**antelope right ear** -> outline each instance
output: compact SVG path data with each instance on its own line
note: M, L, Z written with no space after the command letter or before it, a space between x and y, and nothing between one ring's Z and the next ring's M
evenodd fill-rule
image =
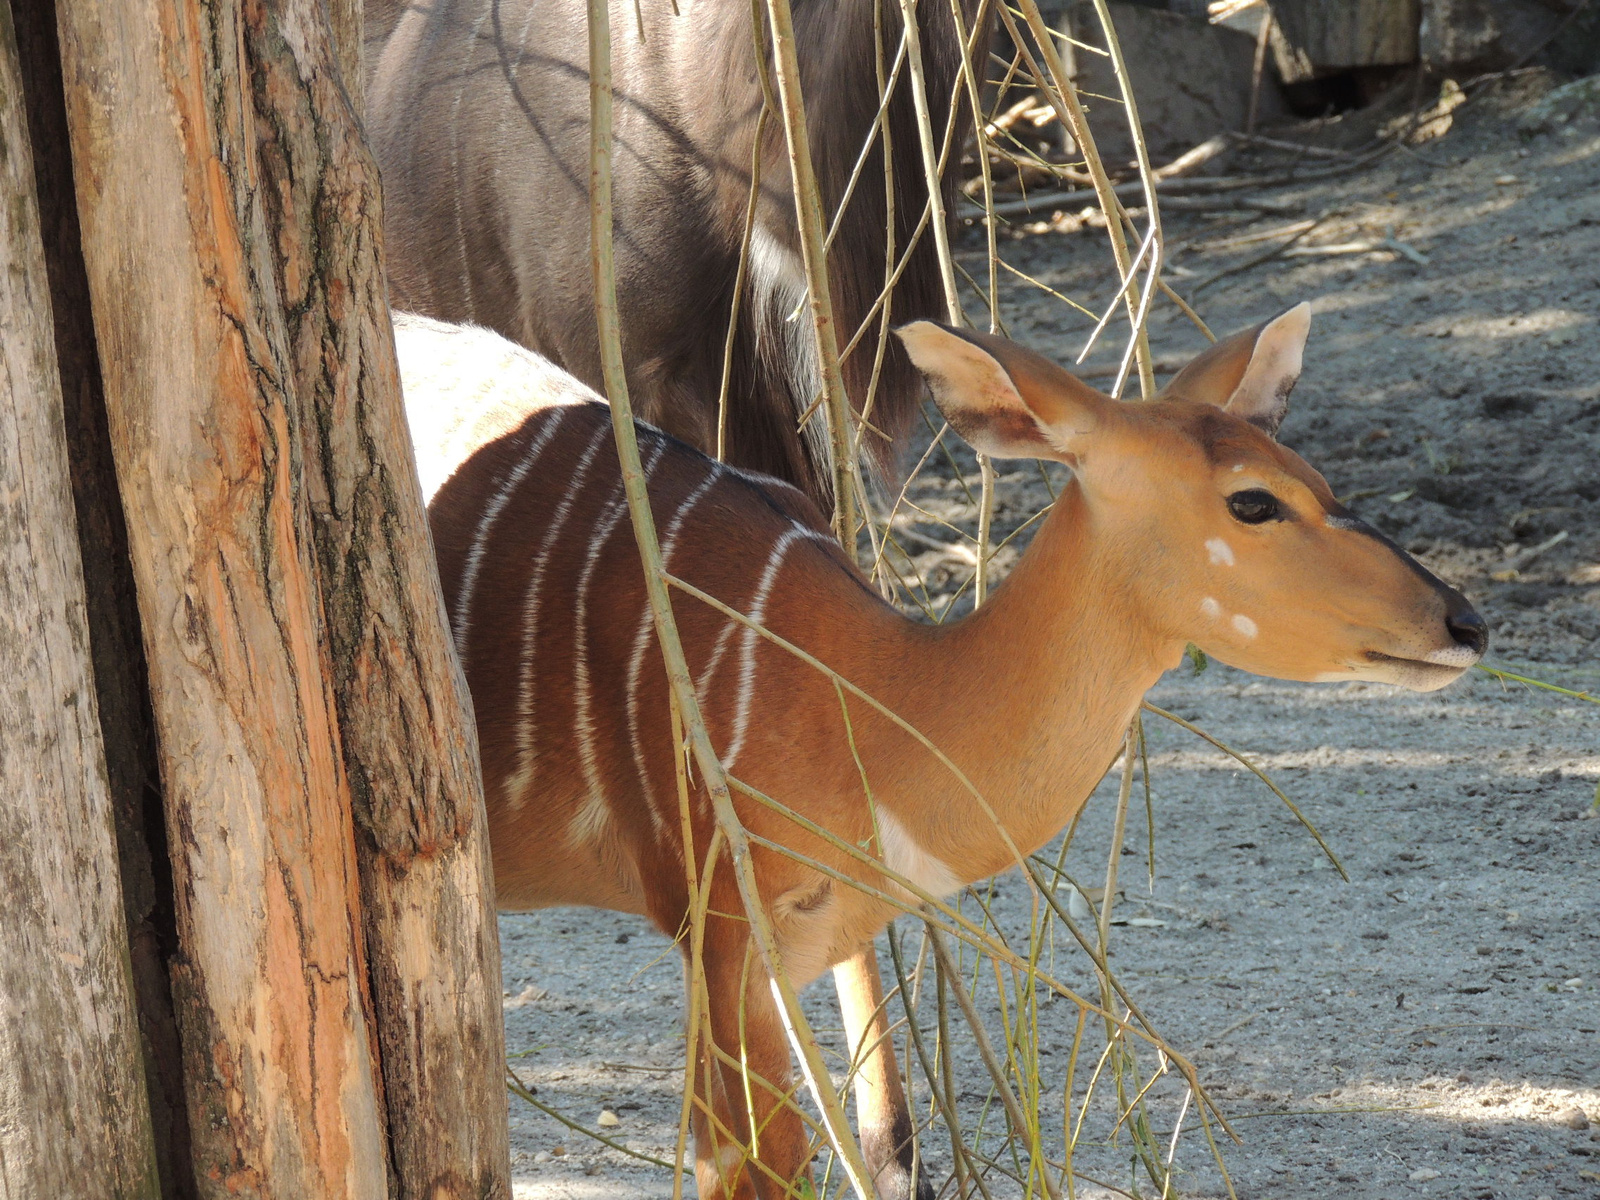
M1289 395L1299 377L1311 318L1311 306L1304 302L1276 318L1216 343L1184 367L1161 392L1161 399L1178 399L1211 404L1246 420L1274 438L1286 413Z
M957 329L929 321L916 321L895 330L915 365L926 377L935 403L947 421L976 451L995 458L1046 458L1075 464L1087 440L1116 403L1050 361L1003 338Z

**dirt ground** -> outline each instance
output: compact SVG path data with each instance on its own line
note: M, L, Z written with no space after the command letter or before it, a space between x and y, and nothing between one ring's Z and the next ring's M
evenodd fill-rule
M1600 1195L1600 1128L1600 1085L1600 825L1591 808L1600 774L1600 708L1472 675L1444 692L1420 697L1371 685L1301 686L1260 680L1216 666L1169 675L1151 698L1255 755L1321 829L1352 875L1345 884L1276 800L1221 754L1170 724L1149 729L1158 862L1153 896L1144 881L1144 821L1129 822L1120 915L1155 922L1118 928L1111 939L1117 973L1171 1043L1189 1053L1243 1140L1223 1153L1242 1199L1418 1197L1512 1200ZM1395 239L1413 251L1279 257L1202 286L1196 306L1218 332L1231 332L1308 298L1316 311L1305 369L1281 437L1326 474L1336 493L1472 596L1494 631L1490 661L1583 690L1600 686L1600 109L1534 134L1519 124L1550 81L1529 74L1460 108L1447 135L1347 175L1247 193L1274 213L1221 199L1213 212L1166 210L1165 227L1179 292L1271 249L1273 240L1209 249L1211 243L1329 214L1302 247ZM621 1118L611 1135L638 1151L672 1158L681 1082L680 984L675 952L639 919L579 909L502 917L508 1043L514 1067L545 1101L592 1129L602 1108ZM665 1197L671 1175L601 1146L511 1099L517 1197ZM1112 294L1102 231L1055 229L1006 242L1006 258L1042 282L1095 308ZM1014 337L1065 362L1077 353L1092 322L1012 280L1001 311ZM970 567L936 522L907 526L907 543L935 598L947 597ZM1067 860L1079 878L1103 874L1115 787L1100 789ZM1049 497L1032 468L1003 475L996 529L1002 537ZM946 463L912 493L922 508L971 529L964 488ZM1169 370L1205 344L1184 316L1162 305L1152 321L1152 345ZM1222 1179L1192 1130L1178 1149L1181 1196L1224 1196ZM1127 1186L1127 1141L1109 1145L1091 1129L1075 1160L1086 1173ZM1077 1012L1060 1001L1040 1010L1046 1069L1064 1063ZM1356 147L1369 138L1382 112L1291 132L1325 147ZM1000 881L996 915L1011 930L1026 929L1028 892L1012 877ZM836 1037L838 1018L825 984L806 994L816 1026ZM1161 1083L1152 1092L1156 1127L1169 1130L1182 1090ZM959 1058L968 1101L980 1106L987 1078L971 1050ZM1088 987L1087 965L1058 958L1064 980ZM1279 170L1285 155L1224 168ZM937 1178L949 1165L936 1144L926 1149ZM975 276L983 260L972 240L962 250ZM1059 1096L1043 1114L1060 1129ZM998 557L1002 573L1025 536ZM1080 1197L1114 1194L1084 1183Z

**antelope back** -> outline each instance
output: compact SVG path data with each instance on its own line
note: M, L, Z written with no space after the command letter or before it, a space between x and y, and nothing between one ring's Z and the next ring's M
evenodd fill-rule
M447 608L475 703L500 904L507 909L576 902L652 914L672 929L682 912L684 868L666 683L623 489L608 408L581 402L542 409L468 458L433 498L430 515ZM897 620L861 583L808 499L789 485L718 464L645 424L635 426L666 568L738 610L826 653L829 639L812 635L803 614L868 609ZM832 706L823 678L700 601L679 597L674 611L715 746L730 771L749 766L753 715L760 704L762 753L777 745L802 755L812 740L842 736L842 727L805 717ZM696 823L709 818L697 798Z

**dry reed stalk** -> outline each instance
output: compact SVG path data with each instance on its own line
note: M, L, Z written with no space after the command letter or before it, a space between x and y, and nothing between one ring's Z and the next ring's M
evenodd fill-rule
M1108 235L1119 276L1125 278L1130 274L1131 262L1116 208L1116 193L1101 159L1074 84L1068 76L1036 0L1020 0L1022 14L1037 43L1054 87L1046 95L1080 147L1102 211L1106 214ZM1138 297L1130 293L1126 298L1142 392L1147 399L1156 394L1148 338L1138 317ZM1000 9L1019 46L1025 44L1007 8ZM1108 18L1102 16L1108 46L1116 43L1116 33ZM1147 178L1142 182L1148 205L1155 204L1154 184ZM1128 90L1124 66L1117 65L1118 80ZM1141 170L1148 170L1148 157L1141 151ZM1142 148L1142 131L1135 138Z
M850 434L850 407L844 384L825 256L822 205L812 160L789 0L767 0L780 106L783 118L795 198L802 253L827 415L834 488L834 529L839 541L849 549L854 547L857 524L852 463L856 450Z
M753 938L805 1078L822 1113L834 1149L862 1200L874 1196L863 1158L777 950L777 945L760 896L746 834L734 808L726 776L710 741L672 613L665 573L637 445L622 356L613 249L612 160L613 104L609 12L606 0L588 0L591 120L590 139L591 258L602 366L627 501L640 554L655 628L673 697L727 847ZM782 38L787 32L790 95L784 98L787 123L792 102L799 103L792 25L785 0L771 0L775 40L780 46L780 90L783 84ZM830 329L824 290L819 308L814 279L813 307L820 342L827 343ZM811 208L815 250L820 250L820 215L814 203ZM849 514L848 474L838 507ZM811 178L811 199L815 201L815 181Z

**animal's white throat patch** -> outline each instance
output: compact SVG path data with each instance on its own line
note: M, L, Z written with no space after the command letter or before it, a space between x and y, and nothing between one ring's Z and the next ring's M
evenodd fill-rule
M1235 557L1230 545L1222 537L1208 539L1205 544L1212 565L1223 565L1230 566L1234 565Z
M962 881L945 862L925 850L899 820L884 805L878 804L875 811L884 863L889 869L910 881L932 896L943 898L959 890Z

